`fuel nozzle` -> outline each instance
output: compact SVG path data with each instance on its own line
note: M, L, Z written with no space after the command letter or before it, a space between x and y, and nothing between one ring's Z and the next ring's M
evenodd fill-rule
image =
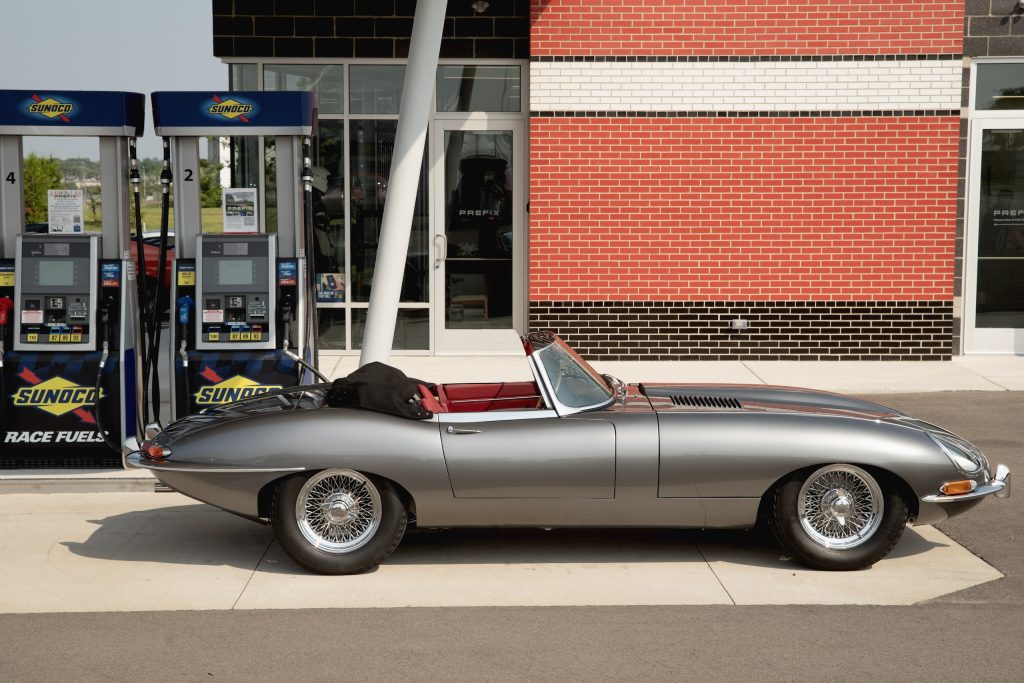
M101 300L100 311L101 339L106 343L112 336L113 332L111 322L113 317L113 313L118 303L117 299L112 295L107 295Z
M281 320L283 333L282 338L282 348L287 351L290 345L289 339L290 337L290 328L292 317L292 312L294 308L294 297L290 294L285 294L281 300Z

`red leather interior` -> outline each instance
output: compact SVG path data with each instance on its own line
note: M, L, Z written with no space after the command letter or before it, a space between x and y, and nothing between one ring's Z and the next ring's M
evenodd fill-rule
M480 412L503 409L533 409L541 407L541 398L536 382L522 382L454 384L437 385L438 396L447 412Z
M418 387L421 398L421 405L426 409L436 413L447 412L441 403L425 385L419 384Z

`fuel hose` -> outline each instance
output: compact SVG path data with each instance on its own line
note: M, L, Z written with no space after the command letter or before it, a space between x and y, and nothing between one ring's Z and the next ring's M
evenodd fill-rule
M314 254L316 245L313 221L313 179L311 159L311 138L305 137L302 144L303 160L302 176L303 190L303 200L306 283L306 318L304 346L308 351L314 365L318 365L318 339L319 329L318 324L316 268ZM326 378L303 359L300 363L326 382Z
M137 341L141 356L143 393L142 408L144 425L149 423L149 402L145 393L149 383L148 377L150 365L148 349L148 331L147 324L150 317L150 308L153 304L150 297L145 265L144 244L144 233L141 215L141 194L140 187L141 181L137 158L137 141L132 137L129 141L130 173L129 180L133 189L137 267L136 280L138 295L138 305L142 322L140 326L141 338Z
M170 187L173 178L171 168L169 138L163 137L163 159L160 177L161 191L160 236L156 289L152 298L148 324L149 330L148 359L149 363L150 399L154 421L160 424L160 389L158 363L162 325L159 317L163 307L160 302L167 299L164 294L169 224Z

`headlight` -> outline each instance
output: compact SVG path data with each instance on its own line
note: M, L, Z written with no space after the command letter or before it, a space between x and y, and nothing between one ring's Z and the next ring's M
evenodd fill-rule
M966 475L972 475L988 469L988 463L984 455L976 448L967 442L949 435L928 432L928 435L946 455L957 469Z

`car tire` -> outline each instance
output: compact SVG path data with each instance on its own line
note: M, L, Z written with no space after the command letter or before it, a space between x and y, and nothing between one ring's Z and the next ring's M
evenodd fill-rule
M289 556L304 568L323 574L356 574L374 569L393 552L403 537L407 523L407 511L394 486L385 480L347 469L331 469L291 477L281 482L275 493L272 522L277 539Z
M901 537L908 521L908 512L906 504L888 477L850 464L831 464L823 467L796 472L779 484L771 494L769 524L778 542L794 559L809 567L826 570L854 570L869 567L889 553Z

